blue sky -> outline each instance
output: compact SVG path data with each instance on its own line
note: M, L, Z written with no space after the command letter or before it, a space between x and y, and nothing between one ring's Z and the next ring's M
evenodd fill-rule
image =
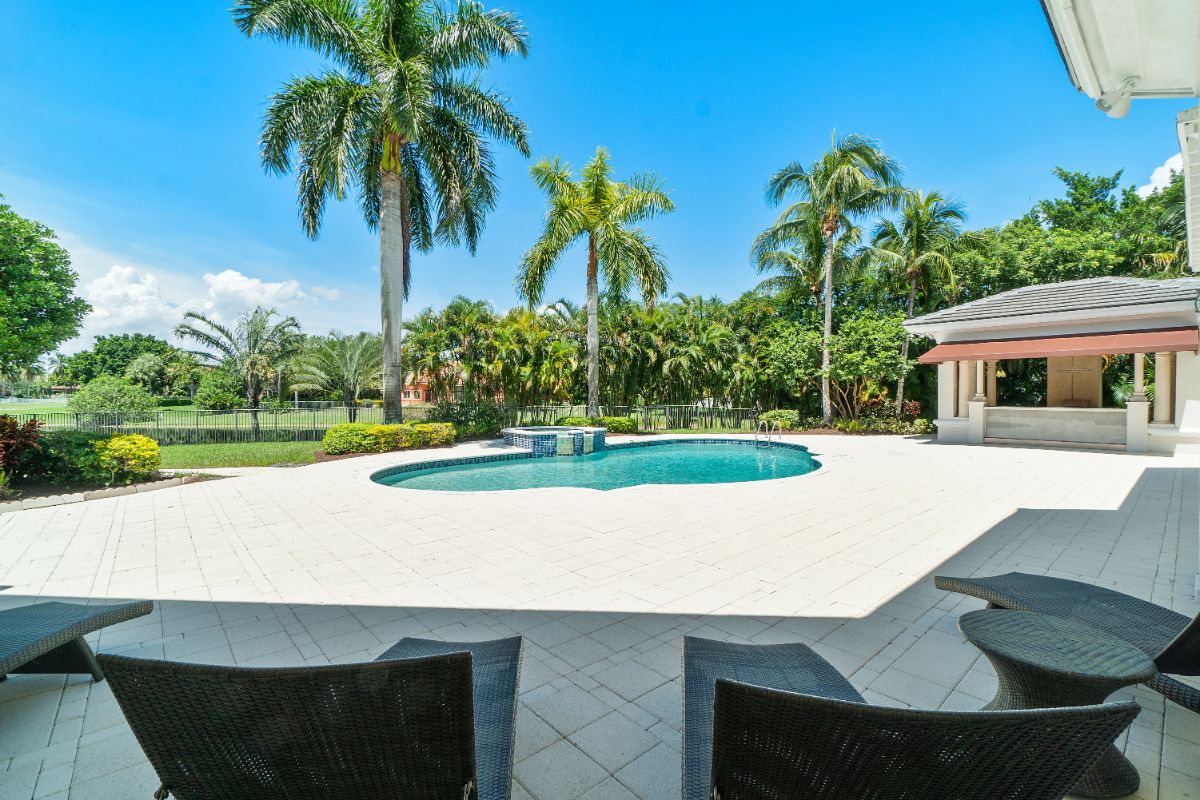
M671 190L678 210L649 226L669 258L673 291L733 298L758 280L746 256L751 238L774 217L761 194L769 173L790 160L812 160L827 146L832 130L870 134L905 165L908 185L951 193L966 202L974 227L1002 223L1058 189L1052 166L1106 173L1124 169L1127 184L1140 185L1178 149L1173 118L1184 102L1137 101L1125 120L1109 120L1071 86L1038 3L755 2L750 3L513 0L500 4L523 17L532 36L530 58L493 67L484 81L504 90L530 129L534 156L559 155L578 166L601 144L612 151L618 176L653 170ZM228 317L260 301L297 315L308 329L377 329L377 243L351 203L331 207L319 242L306 239L296 217L293 181L263 174L257 160L257 125L267 96L288 76L320 69L321 61L307 52L240 36L223 2L126 2L119 7L80 1L5 0L0 51L0 192L13 207L59 231L81 275L81 290L97 309L85 324L85 336L131 329L164 334L188 307ZM448 248L416 256L410 313L462 293L487 299L503 310L517 302L511 287L517 261L539 231L544 202L528 178L529 162L510 150L498 151L501 196L476 255ZM582 252L573 252L560 265L547 297L583 298Z

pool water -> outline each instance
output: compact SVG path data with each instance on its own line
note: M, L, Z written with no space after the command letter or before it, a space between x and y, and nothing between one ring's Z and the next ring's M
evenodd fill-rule
M757 481L804 475L820 467L804 447L779 443L770 447L756 446L750 441L658 442L637 446L617 445L588 456L525 458L476 462L390 473L386 470L372 478L378 483L410 489L453 491L494 491L554 487L570 487L606 490L646 484L695 484Z

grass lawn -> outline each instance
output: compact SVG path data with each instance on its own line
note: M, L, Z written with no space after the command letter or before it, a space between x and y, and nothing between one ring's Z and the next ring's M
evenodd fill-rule
M0 414L38 414L45 413L64 412L68 410L65 403L0 403Z
M290 442L224 443L217 444L173 445L161 447L163 469L189 469L209 467L235 467L268 466L284 463L314 463L314 452L320 448L320 441L294 441Z

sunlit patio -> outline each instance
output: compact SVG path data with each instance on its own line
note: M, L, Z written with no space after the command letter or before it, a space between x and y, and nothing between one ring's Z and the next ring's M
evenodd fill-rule
M263 469L237 477L129 496L0 515L0 608L55 598L94 602L136 597L157 601L152 615L104 630L92 643L98 651L188 661L244 665L300 665L372 660L405 635L461 640L523 635L513 797L552 800L679 797L680 641L685 634L756 643L805 642L834 664L873 703L928 708L975 709L990 700L996 683L988 662L956 630L957 617L983 603L934 589L933 574L1049 573L1115 588L1188 614L1196 613L1198 475L1188 459L1040 449L946 446L915 439L831 436L802 438L825 466L809 476L737 485L638 487L610 492L564 489L454 495L377 486L366 479L373 469L429 454L389 454L293 469ZM149 798L158 784L105 684L87 678L13 675L0 688L0 798ZM1141 798L1200 798L1200 718L1140 687L1128 692L1144 709L1120 744L1142 773Z

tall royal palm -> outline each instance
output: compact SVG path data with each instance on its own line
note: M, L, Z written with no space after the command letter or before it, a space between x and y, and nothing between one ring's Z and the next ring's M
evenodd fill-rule
M400 421L403 372L401 363L402 305L410 284L410 248L426 251L436 242L465 245L473 252L497 191L489 139L511 144L528 156L526 126L509 111L507 98L479 85L479 73L496 57L527 54L527 34L520 20L509 12L489 11L468 0L448 10L434 0L238 0L232 11L241 32L310 47L330 59L333 67L320 74L292 78L271 99L261 131L261 160L266 171L281 174L296 169L300 217L308 236L317 237L326 201L356 189L366 224L379 230L384 412L386 422Z
M659 180L649 175L638 175L625 182L613 181L609 153L601 146L576 181L569 166L557 158L536 163L530 170L536 184L548 194L549 206L542 235L523 258L516 281L517 293L532 304L540 303L548 279L564 251L577 240L587 239L587 415L599 416L599 276L602 271L609 296L622 295L633 282L648 305L665 291L669 273L657 245L636 224L675 208Z
M756 250L767 251L772 241L782 243L802 238L806 229L817 223L825 239L823 250L824 306L825 316L822 349L822 415L827 424L833 420L829 376L832 323L835 243L840 232L852 228L855 218L896 206L902 191L899 185L901 169L898 163L883 152L874 140L855 134L838 137L835 132L830 149L808 167L798 162L787 165L772 176L768 183L767 198L774 206L791 200L771 227L760 236L755 245Z
M871 253L885 270L903 276L908 288L906 311L907 318L913 318L918 285L925 284L927 297L930 280L938 280L953 291L955 283L950 256L959 245L961 225L966 217L965 209L958 201L947 198L935 191L927 194L917 191L905 191L897 220L885 220L879 223L872 237ZM904 378L902 374L897 383L896 410L898 415L903 407ZM902 345L902 356L907 359L910 341L906 336Z

